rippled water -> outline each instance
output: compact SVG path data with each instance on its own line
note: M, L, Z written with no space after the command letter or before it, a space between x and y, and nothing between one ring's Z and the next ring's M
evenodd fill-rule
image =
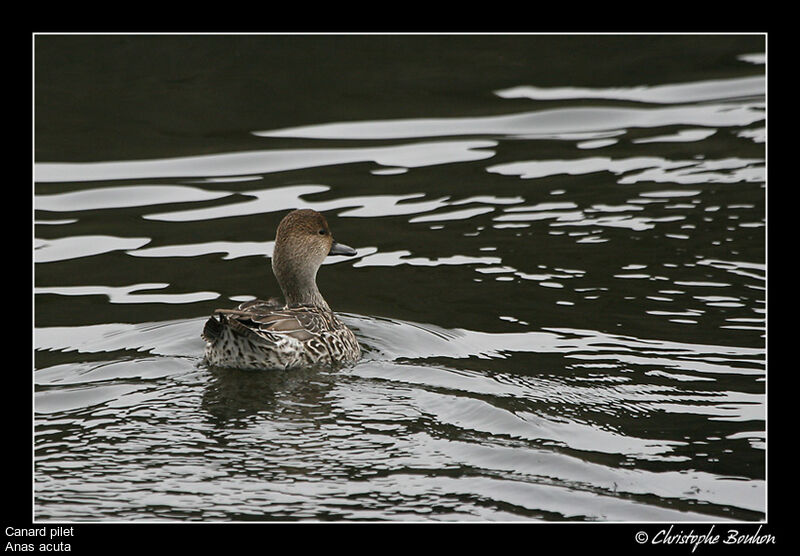
M459 520L610 520L614 521L755 520L765 519L765 196L765 66L763 37L626 37L622 46L611 37L452 37L473 49L449 48L445 38L404 37L409 50L377 48L387 37L291 37L224 37L84 37L37 37L35 208L35 518L43 520ZM209 368L202 363L201 327L212 309L279 293L269 265L276 225L291 208L323 210L337 239L358 249L358 257L330 257L319 273L319 288L363 343L365 358L350 369L259 373ZM324 42L376 45L370 65L348 48L325 53L330 90L283 87L293 66L276 64L275 51L306 62L309 75ZM189 115L203 99L218 98L233 112L256 113L250 127L225 127L226 115L216 112L187 132L168 110L184 94ZM535 54L551 42L575 45L561 72L547 80ZM416 92L416 103L375 105L379 87L398 97ZM209 64L188 55L184 65L170 63L199 44L216 53ZM144 70L133 61L160 48L167 58ZM636 72L596 78L605 63L612 63ZM254 82L273 97L245 93ZM111 106L119 110L120 122L106 120ZM287 105L324 107L287 113ZM135 128L125 146L118 135Z

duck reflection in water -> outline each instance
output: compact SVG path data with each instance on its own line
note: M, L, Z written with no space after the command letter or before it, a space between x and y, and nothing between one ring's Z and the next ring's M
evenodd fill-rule
M210 379L205 385L201 405L212 422L219 426L238 428L249 428L253 422L251 418L255 415L264 415L273 420L283 416L294 422L323 418L329 414L329 404L324 402L331 394L331 388L335 383L334 376L318 368L299 369L291 373L254 373L246 370L215 368L210 368Z

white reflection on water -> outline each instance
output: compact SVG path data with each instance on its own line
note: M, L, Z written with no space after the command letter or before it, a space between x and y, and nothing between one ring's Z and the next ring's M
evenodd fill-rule
M457 220L463 220L494 211L494 207L480 207L478 208L474 208L423 216L415 217L409 220L410 223L435 222Z
M117 303L121 304L158 303L176 304L181 303L192 303L219 298L219 294L214 292L194 292L175 294L143 294L137 292L168 288L170 285L166 283L142 283L128 286L68 286L36 287L34 291L37 294L52 294L68 296L80 296L103 295L107 297L110 303Z
M76 236L51 239L36 239L34 246L34 258L36 263L44 263L86 257L121 250L137 249L149 243L151 239L138 237L126 238L102 235L93 235L89 236Z
M34 168L36 182L117 180L126 179L227 176L240 176L246 174L261 174L330 165L372 161L383 166L417 167L485 159L494 156L495 141L443 141L420 144L358 148L282 149L253 151L145 160L83 163L36 163Z
M154 185L132 186L118 185L114 187L95 188L57 194L37 195L35 199L35 206L36 210L59 211L76 211L131 207L173 203L205 201L228 196L228 192L213 192L186 186L164 185Z
M478 257L461 255L445 256L432 259L425 257L409 257L412 252L405 250L389 252L377 252L364 257L353 264L354 267L383 266L396 266L404 264L414 266L466 265L467 264L490 264L500 262L501 259L497 257Z
M138 257L193 257L215 253L224 253L223 259L228 260L250 256L260 256L271 257L274 247L274 241L260 242L244 242L216 241L193 244L178 244L147 248L143 248L127 251L127 254Z
M305 196L330 190L329 186L319 185L299 185L246 191L240 193L246 200L210 207L144 215L145 219L165 221L200 221L284 211L299 208L309 208L322 212L344 209L338 212L338 217L354 217L365 218L427 213L444 207L460 205L472 202L485 204L504 205L517 203L523 200L519 197L503 197L483 196L451 201L449 196L417 201L412 200L427 196L423 193L412 193L400 195L379 194L358 196L342 196L332 200L322 201L306 200ZM410 222L443 221L465 219L493 211L492 207L479 207L415 218Z
M349 197L343 197L328 201L308 201L301 197L329 190L329 187L320 185L301 185L246 191L241 193L247 200L207 208L182 210L173 212L144 215L145 219L167 221L201 221L304 208L309 208L322 212L345 208L350 210L342 211L338 216L366 217L411 214L430 211L445 205L446 197L409 203L410 199L424 197L424 193L399 195L369 195Z
M728 261L716 259L699 259L696 264L704 265L725 270L733 274L757 279L763 281L765 278L766 267L765 263L756 263L744 261Z
M637 207L631 207L627 204L616 207L607 206L599 208L591 208L584 210L532 210L525 212L516 212L499 215L493 219L497 222L529 222L543 220L553 220L552 226L593 226L630 229L634 231L643 231L653 229L657 223L666 223L684 220L684 216L645 217L625 214L603 216L591 218L586 215L597 212L607 213L612 212L624 213L633 210L641 210Z
M737 137L742 137L751 139L754 143L765 143L766 139L766 129L762 127L763 128L759 128L749 129L743 130L736 133Z
M510 136L552 138L565 134L580 133L589 138L591 132L603 132L599 137L606 137L608 132L632 128L651 128L664 126L683 125L717 127L745 126L764 119L763 103L743 103L736 105L725 104L660 108L632 108L598 107L561 108L527 112L502 116L490 116L466 118L435 118L334 123L258 132L253 134L266 137L288 137L326 139L357 139L362 140L399 139L469 135Z
M548 88L529 86L521 86L495 91L500 98L527 98L535 100L596 99L622 100L651 103L682 103L741 98L765 95L765 76L749 76L741 78L700 81L678 84L630 87L603 88L556 87Z
M766 53L751 53L749 54L744 54L737 56L737 59L743 61L757 65L762 65L766 64Z
M744 159L732 158L720 160L669 160L658 157L637 157L622 159L613 159L609 157L590 157L570 160L536 160L507 163L486 167L487 172L518 176L522 179L532 179L562 174L577 175L599 172L607 172L621 177L616 182L622 184L633 184L641 182L674 183L734 183L742 181L759 183L765 181L765 168L761 159ZM642 170L637 173L630 173L636 170Z
M132 250L125 252L129 255L137 257L193 257L211 254L224 253L223 260L229 260L244 257L257 256L271 259L273 253L275 241L261 242L241 242L217 241L192 244L180 244ZM330 255L321 264L328 265L354 260L353 256ZM376 252L378 248L372 247L357 247L358 253L355 258L363 257Z
M697 129L685 129L673 134L667 135L656 136L632 140L633 144L657 143L662 142L678 142L682 143L687 142L701 141L710 137L717 133L717 130Z

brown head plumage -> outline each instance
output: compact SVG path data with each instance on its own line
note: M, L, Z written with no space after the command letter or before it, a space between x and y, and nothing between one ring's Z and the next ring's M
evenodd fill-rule
M291 212L284 217L278 227L272 261L273 271L286 299L287 305L310 304L328 308L316 285L316 274L324 259L331 254L352 256L356 254L355 250L347 246L335 242L325 217L318 212L310 209L299 209Z

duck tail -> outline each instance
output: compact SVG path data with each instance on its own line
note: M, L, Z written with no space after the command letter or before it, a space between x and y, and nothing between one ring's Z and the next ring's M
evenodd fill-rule
M220 321L213 317L211 317L206 322L201 336L205 342L212 344L218 339L220 338L222 330L222 325Z

